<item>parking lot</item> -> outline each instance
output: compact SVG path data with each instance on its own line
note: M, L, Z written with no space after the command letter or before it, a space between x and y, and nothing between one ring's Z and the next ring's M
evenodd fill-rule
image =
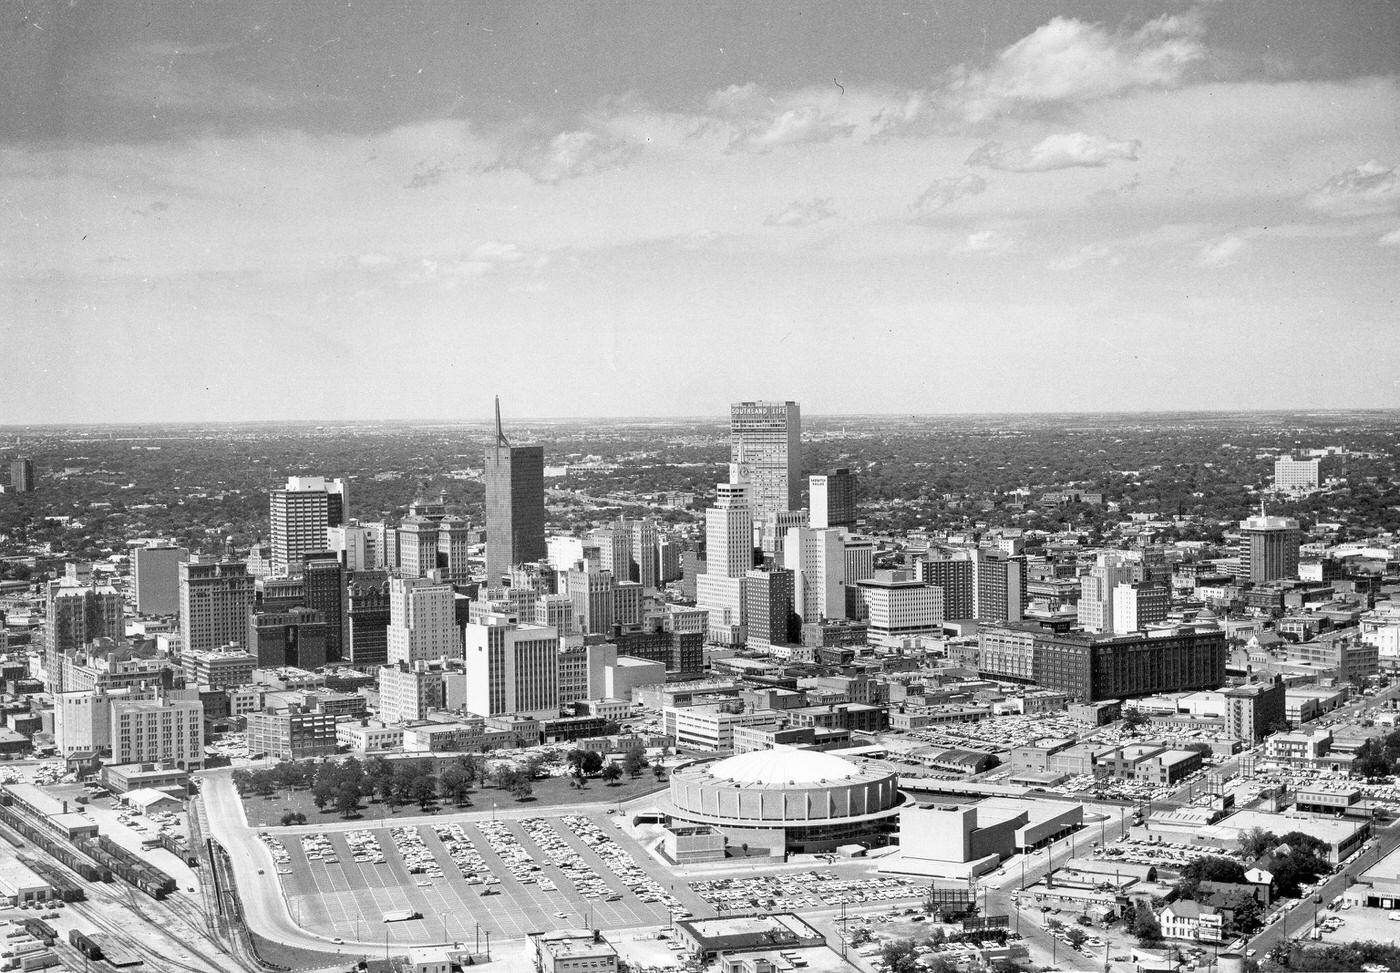
M902 901L924 897L928 887L928 881L903 877L873 876L839 877L829 870L813 870L808 872L775 874L766 876L721 878L691 883L693 888L714 908L721 911L745 911L752 910L801 912L816 909L840 907L843 902L850 906L866 903Z
M473 941L479 927L495 938L520 938L533 931L593 924L612 929L668 924L672 914L704 909L703 901L683 883L667 881L666 874L615 839L616 830L606 815L572 815L331 832L278 838L264 832L263 842L270 846L294 918L305 928L348 941L402 943L436 940ZM416 910L421 919L384 923L381 917L394 910Z

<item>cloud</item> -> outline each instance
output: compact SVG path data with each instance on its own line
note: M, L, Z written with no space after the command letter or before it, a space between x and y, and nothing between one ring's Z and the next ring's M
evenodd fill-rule
M1109 246L1102 243L1094 243L1081 246L1048 263L1047 267L1052 270L1063 271L1073 270L1090 263L1104 263L1110 266L1118 266L1122 261L1122 257Z
M974 151L966 161L968 166L980 166L1004 171L1026 173L1078 167L1102 167L1115 160L1136 161L1141 143L1137 140L1118 141L1099 136L1076 132L1050 135L1035 145L1005 147L999 142L987 142Z
M79 70L75 83L104 101L130 104L155 112L192 112L230 116L245 112L261 112L285 109L296 102L318 100L320 95L306 93L290 99L252 84L236 80L222 71L216 62L217 57L229 50L228 45L182 45L160 41L132 45L111 53Z
M1393 247L1400 247L1400 227L1385 234L1379 238L1378 243L1380 246Z
M130 210L133 214L141 216L149 216L156 215L170 210L170 204L159 200L151 202L147 207Z
M1381 215L1400 209L1400 167L1387 168L1375 159L1335 175L1307 195L1304 201L1310 208L1337 217Z
M987 182L980 176L973 173L961 176L942 177L933 181L911 206L916 214L916 218L926 218L938 212L962 198L980 194L986 190Z
M1017 249L1016 239L1003 232L993 229L972 232L963 241L953 248L953 253L960 254L990 255L995 256L1010 253Z
M809 225L833 218L837 215L831 204L832 200L828 197L815 197L808 200L795 201L777 212L766 217L763 222L765 226L795 228Z
M1198 266L1210 269L1218 269L1232 264L1246 250L1247 242L1244 237L1237 235L1228 235L1203 245L1198 252L1195 261Z
M604 133L589 130L564 131L543 142L533 141L506 153L498 163L499 167L520 169L538 183L556 184L565 180L625 166L635 158L641 149L637 145Z
M730 150L744 150L763 153L782 146L803 143L824 142L853 133L856 125L839 121L817 106L808 105L786 110L770 120L761 121L735 133L730 142Z
M1029 107L1059 105L1105 98L1137 88L1172 87L1181 83L1190 67L1205 57L1200 17L1190 15L1160 17L1133 33L1109 32L1100 25L1062 17L1055 18L1001 52L987 70L958 68L950 77L945 96L947 103L971 122Z
M412 189L426 188L438 184L451 169L444 164L440 163L427 164L421 163L405 185L405 188Z

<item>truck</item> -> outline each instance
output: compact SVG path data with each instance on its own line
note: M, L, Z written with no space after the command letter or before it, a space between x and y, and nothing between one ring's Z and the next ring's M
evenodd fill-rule
M382 921L386 923L416 920L422 918L422 913L413 910L403 909L401 910L394 910L384 913Z

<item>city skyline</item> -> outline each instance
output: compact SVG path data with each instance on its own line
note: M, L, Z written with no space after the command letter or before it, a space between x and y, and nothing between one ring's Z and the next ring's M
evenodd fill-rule
M812 415L838 415L854 401L868 414L1374 408L1395 402L1400 350L1376 338L1394 326L1389 287L1400 259L1400 9L1391 4L1113 3L1083 1L992 7L962 1L919 7L713 3L697 9L418 4L44 7L15 11L0 119L0 191L16 215L0 232L0 289L10 370L0 388L0 415L15 423L475 417L483 412L474 379L489 366L492 386L541 416L698 415L742 398L792 397ZM303 380L251 395L278 356L297 360ZM1223 381L1227 366L1307 381Z

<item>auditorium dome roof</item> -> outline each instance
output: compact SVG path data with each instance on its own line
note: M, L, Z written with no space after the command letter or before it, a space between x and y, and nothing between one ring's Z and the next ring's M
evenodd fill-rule
M808 785L844 781L862 774L861 768L846 759L824 752L779 746L772 749L749 752L721 760L707 769L711 777L737 784L782 785Z

